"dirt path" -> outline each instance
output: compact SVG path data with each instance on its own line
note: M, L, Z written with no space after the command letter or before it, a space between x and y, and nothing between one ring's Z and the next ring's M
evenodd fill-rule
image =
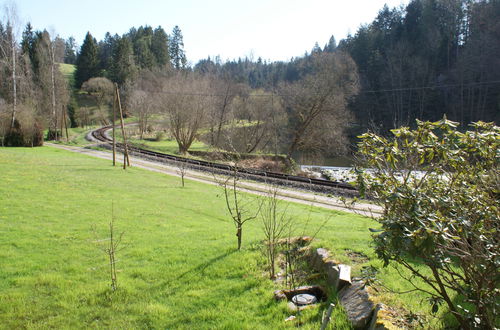
M383 210L379 206L367 203L357 203L353 206L347 207L339 198L326 196L293 189L285 189L281 188L277 190L279 198L283 200L320 207L333 210L336 210L358 214L366 216L372 216L376 217L380 215ZM173 166L158 162L142 159L134 156L130 156L131 165L137 167L152 171L180 177L179 169ZM62 149L112 161L112 154L109 152L90 149L82 147L71 146L49 143L45 143L46 146ZM185 177L187 179L214 185L218 184L216 178L222 178L218 175L215 179L213 175L204 172L191 170L186 170ZM259 195L265 195L269 189L265 184L246 181L240 181L240 190ZM123 154L117 153L118 164L123 158Z

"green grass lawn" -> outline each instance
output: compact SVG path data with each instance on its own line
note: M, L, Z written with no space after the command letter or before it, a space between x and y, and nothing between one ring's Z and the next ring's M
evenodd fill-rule
M284 319L291 315L284 302L278 303L273 300L273 290L279 288L266 277L260 242L263 236L259 221L249 222L244 229L243 250L237 252L234 227L226 212L220 188L187 180L186 188L180 188L180 179L135 168L123 169L111 166L110 162L48 147L36 148L0 148L0 328L70 328L103 327L120 329L129 328L177 328L192 329L215 328L243 328L272 329L296 326L293 322L285 323ZM293 216L297 233L312 235L327 218L326 226L319 232L316 245L326 247L335 252L341 261L349 261L344 249L360 252L373 259L374 255L369 245L370 237L367 227L375 225L371 220L358 216L293 204L289 204L288 213ZM96 226L99 240L104 238L114 209L116 232L123 232L124 250L118 253L118 290L111 293L106 257L97 247L92 227ZM318 307L304 312L301 318L307 329L318 328L321 314L326 307L325 303ZM405 300L390 297L392 303L405 304L415 312L424 311L418 295ZM334 313L331 329L349 329L342 311L338 306ZM380 274L382 280L389 284L396 281L398 276L388 270ZM378 260L370 263L380 266Z

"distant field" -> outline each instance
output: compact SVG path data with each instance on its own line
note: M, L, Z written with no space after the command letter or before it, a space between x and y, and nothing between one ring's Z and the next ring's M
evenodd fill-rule
M130 139L130 142L139 145L144 145L148 147L148 149L164 153L171 154L178 154L178 150L179 150L177 142L174 140L165 140L155 141L135 139ZM195 141L192 145L189 150L192 151L207 151L211 148L204 143L199 141Z
M157 141L155 140L156 134L150 134L146 137L144 136L145 139L140 140L138 128L137 126L127 126L126 129L128 138L128 142L132 143L139 146L146 146L150 150L156 151L169 154L178 154L178 145L175 139L166 135L162 133L161 139ZM210 146L200 141L195 140L189 149L191 151L210 151ZM116 132L117 140L118 138L121 142L122 136L121 130L118 125ZM129 117L126 122L133 123L137 122L137 119L134 117ZM119 124L119 121L116 123Z
M60 63L59 66L60 71L62 72L64 76L68 81L72 89L73 87L74 89L74 84L75 82L74 77L74 73L76 69L75 65L63 63Z
M249 222L244 233L242 251L237 252L234 225L229 221L219 187L188 181L184 189L177 178L133 168L124 171L118 167L114 168L106 161L47 147L37 148L0 148L0 284L0 328L79 328L83 327L134 328L179 328L192 329L215 328L260 328L275 329L294 326L283 321L291 314L285 304L273 301L273 290L279 288L266 278L260 244L263 237L259 221ZM359 216L290 204L288 212L294 219L297 234L313 234L324 220L329 219L319 234L317 244L332 249L340 261L351 262L344 249L363 253L373 260L368 227L375 225L371 220ZM105 238L107 226L112 214L113 203L117 231L124 231L125 249L118 254L118 291L110 293L106 257L96 246L92 226L96 226L99 238ZM316 329L326 304L301 314L305 329ZM332 329L348 329L342 310L338 306L334 313ZM399 289L406 287L395 284L397 277L393 272L383 271L379 276L385 283ZM413 312L422 311L421 296L412 296L404 301ZM398 297L386 296L386 302L397 304L402 302ZM354 264L357 275L363 264ZM368 261L368 264L380 265L378 261Z

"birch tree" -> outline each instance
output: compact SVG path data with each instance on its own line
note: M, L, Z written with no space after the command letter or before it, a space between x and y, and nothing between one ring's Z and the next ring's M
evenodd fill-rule
M10 129L14 128L16 119L18 98L17 97L17 75L16 71L17 67L17 62L19 54L17 44L17 38L19 35L20 30L19 25L19 19L17 13L17 8L14 2L5 3L3 10L3 19L5 23L5 27L0 35L0 59L5 67L10 78L11 92L9 99L12 103L10 123Z

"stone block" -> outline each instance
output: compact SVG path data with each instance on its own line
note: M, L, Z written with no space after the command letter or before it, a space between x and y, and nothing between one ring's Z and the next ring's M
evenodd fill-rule
M274 291L274 296L275 300L277 300L278 301L287 299L287 297L283 291L284 290L278 290Z
M325 270L327 277L327 284L336 290L337 290L339 282L339 275L340 271L338 265L333 262L329 262L325 264L326 268Z
M330 256L329 251L323 248L318 248L313 252L312 265L313 266L315 270L320 271L318 272L324 271L325 264L327 260Z
M356 329L365 329L369 326L374 310L374 305L370 298L363 281L357 281L359 282L354 282L350 285L343 288L339 293L339 298L340 302L346 311L348 318L351 322L355 330Z
M339 266L338 264L339 272L339 282L337 288L339 290L345 286L351 284L351 266L342 264L340 264Z

